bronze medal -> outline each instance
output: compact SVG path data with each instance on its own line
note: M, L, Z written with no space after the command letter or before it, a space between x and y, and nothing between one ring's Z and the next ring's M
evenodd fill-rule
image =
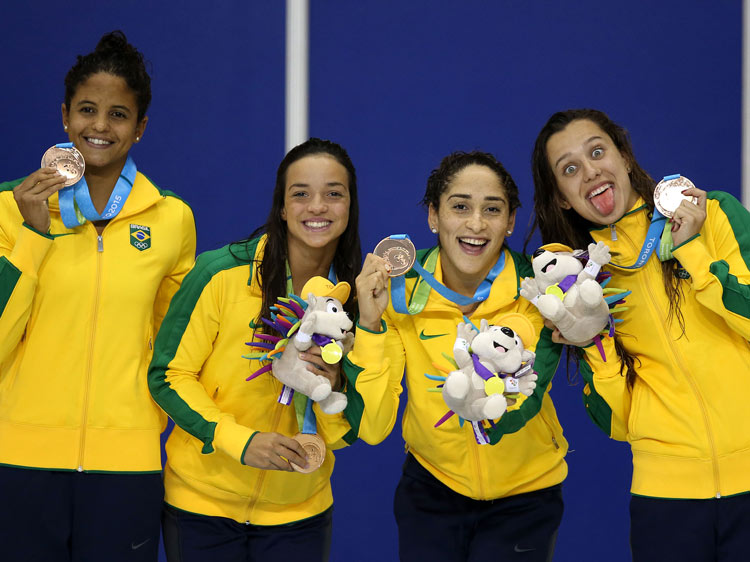
M85 169L85 163L82 155L75 147L67 148L63 148L52 145L44 154L41 161L41 167L45 168L48 167L56 169L62 175L66 178L63 186L67 187L76 183L83 177Z
M308 467L304 468L290 462L291 465L294 470L301 473L310 473L315 471L322 465L325 458L326 450L326 446L324 441L319 435L315 434L298 433L293 438L301 444L307 455Z
M659 181L656 187L653 195L655 205L658 211L667 218L671 218L683 200L688 200L694 204L697 204L697 197L682 195L682 191L689 188L695 188L695 185L688 179L683 176L678 177L673 179Z
M391 269L389 273L390 278L402 275L408 272L414 264L416 257L416 250L414 244L407 238L385 238L378 243L373 252L376 255L384 259L390 265Z

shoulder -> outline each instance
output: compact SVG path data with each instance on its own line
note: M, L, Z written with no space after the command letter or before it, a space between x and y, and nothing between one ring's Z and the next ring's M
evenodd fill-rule
M192 214L192 209L188 203L177 194L170 190L162 188L158 185L147 175L139 171L137 178L142 178L148 186L156 191L159 196L163 198L165 204L175 206L188 208Z
M729 193L722 191L711 191L707 193L707 206L720 209L732 223L734 218L735 220L746 221L748 216L748 210L734 196Z
M515 265L516 270L518 277L533 277L534 273L532 268L530 256L513 250L508 247L506 247L507 252L509 253Z

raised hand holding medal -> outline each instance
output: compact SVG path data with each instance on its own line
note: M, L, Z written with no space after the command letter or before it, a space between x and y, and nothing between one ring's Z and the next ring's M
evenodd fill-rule
M706 192L697 188L689 179L678 174L674 174L663 178L656 187L654 193L654 203L658 211L671 221L671 234L673 245L677 246L699 233L706 218Z

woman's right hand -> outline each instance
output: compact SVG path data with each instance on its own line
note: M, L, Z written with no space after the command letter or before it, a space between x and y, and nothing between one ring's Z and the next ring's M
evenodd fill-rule
M46 233L50 227L50 215L47 201L50 196L64 187L65 177L52 168L41 168L28 176L23 182L14 188L14 197L24 221L30 226L39 231Z
M379 333L381 326L381 319L387 307L389 301L388 284L389 277L388 272L389 265L384 259L369 252L366 257L361 271L356 280L357 297L359 313L359 325L364 328Z
M290 462L306 469L307 466L306 454L303 447L298 441L280 434L271 432L259 432L254 435L246 449L243 460L244 464L252 467L269 470L293 471Z

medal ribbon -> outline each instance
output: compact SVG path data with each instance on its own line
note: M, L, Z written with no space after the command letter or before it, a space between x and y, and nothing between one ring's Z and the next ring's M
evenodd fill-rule
M492 284L498 275L503 271L505 264L505 253L502 249L499 258L486 277L480 284L472 298L462 295L450 289L435 279L433 273L436 266L438 252L434 251L434 257L432 261L428 255L425 265L432 269L431 273L416 260L412 269L416 271L429 287L435 290L446 299L460 306L465 306L486 300L490 293ZM396 312L403 314L416 314L422 311L427 301L429 291L417 291L410 305L406 307L405 284L405 275L391 278L391 301ZM389 236L394 239L408 238L408 234Z
M672 252L673 244L671 230L671 221L661 214L656 207L653 210L651 222L638 258L634 264L629 266L616 265L623 269L637 269L643 266L657 247L657 238L659 239L657 255L661 261L666 261L672 258ZM680 173L663 177L663 181L669 181L680 177ZM661 235L658 234L661 228Z
M116 216L121 210L131 190L136 177L137 169L132 157L128 156L125 164L110 196L103 213L98 213L92 202L85 177L81 178L77 183L59 190L59 201L61 217L66 227L71 228L84 224L86 220L93 221L110 219ZM54 145L59 148L73 148L73 143L69 142Z
M301 433L306 434L315 434L317 430L315 415L312 408L314 402L306 396L300 393L296 393L290 388L284 385L282 392L282 397L286 394L292 393L291 402L293 402L298 425ZM286 292L288 296L294 293L290 267L287 260L286 265L287 282L286 285ZM332 263L329 269L328 279L335 285L337 280ZM314 340L317 335L313 335ZM281 403L281 396L279 400Z

